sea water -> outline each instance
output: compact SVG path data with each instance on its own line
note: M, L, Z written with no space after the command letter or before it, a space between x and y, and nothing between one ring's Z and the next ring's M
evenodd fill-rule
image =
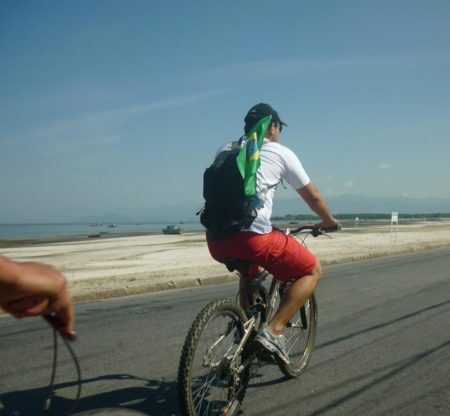
M16 224L0 224L0 238L20 238L59 237L85 236L99 234L111 235L136 234L161 234L163 229L170 223L164 223L156 222L154 223L127 223L105 224L56 223ZM185 231L200 231L204 229L200 223L172 223L177 225Z

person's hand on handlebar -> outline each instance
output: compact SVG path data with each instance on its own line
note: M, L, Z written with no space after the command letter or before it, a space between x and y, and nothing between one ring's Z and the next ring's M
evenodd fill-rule
M0 307L17 318L42 315L64 336L69 340L74 339L74 314L72 302L67 289L66 278L52 266L35 262L17 262L0 255Z
M337 231L341 229L341 225L339 221L334 218L331 219L326 221L321 221L323 222L313 225L317 228L319 228L325 231Z

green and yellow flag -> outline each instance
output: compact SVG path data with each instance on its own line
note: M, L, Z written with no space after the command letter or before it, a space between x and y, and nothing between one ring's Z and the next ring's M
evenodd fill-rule
M260 150L262 146L264 138L272 118L271 114L258 121L252 128L246 136L247 138L236 158L237 164L240 172L244 180L245 196L254 196L256 193L256 172L260 165Z

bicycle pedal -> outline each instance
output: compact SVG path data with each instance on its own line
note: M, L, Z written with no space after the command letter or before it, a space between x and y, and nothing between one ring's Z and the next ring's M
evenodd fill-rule
M255 353L258 360L263 362L270 363L275 363L276 361L274 354L268 351L261 346L257 345L256 348Z

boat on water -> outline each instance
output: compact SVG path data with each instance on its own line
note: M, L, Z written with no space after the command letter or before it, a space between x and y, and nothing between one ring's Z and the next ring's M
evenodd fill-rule
M169 225L162 229L163 234L181 234L185 231L182 228L177 225Z

